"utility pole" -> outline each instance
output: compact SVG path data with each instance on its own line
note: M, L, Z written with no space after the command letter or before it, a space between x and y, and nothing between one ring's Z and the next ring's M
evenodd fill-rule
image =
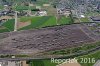
M17 21L18 23L17 16L17 11L15 11L15 20L14 31L17 31Z
M27 3L29 4L28 9L28 13L31 17L31 5L32 7L31 3Z
M56 4L56 7L57 15L55 15L56 17L56 25L60 25L58 23L58 16L59 18L58 12L58 8Z

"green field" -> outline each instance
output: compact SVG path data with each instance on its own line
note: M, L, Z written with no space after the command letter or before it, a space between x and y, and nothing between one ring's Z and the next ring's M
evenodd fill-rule
M13 9L17 11L29 10L35 9L37 8L30 6L32 7L27 6L17 5L19 6L14 6Z
M51 60L32 60L27 63L31 66L56 66L58 64L54 63L51 63Z
M90 18L85 17L87 18L80 18L80 21L83 22L90 22L89 19Z
M9 20L2 25L3 26L5 27L11 31L15 30L14 29L14 19L11 19Z
M60 25L65 24L69 24L73 23L70 17L68 17L62 16L64 17L60 17L62 18L58 21Z
M65 24L70 24L71 23L71 19L68 17L62 17L59 22L57 22L56 17L52 16L45 16L41 17L23 17L19 20L23 22L30 21L31 21L31 25L26 26L18 30L24 30L36 28L48 27L49 26L54 26L58 24L60 25Z
M34 4L41 6L44 4L53 3L53 0L36 0L38 1Z
M30 8L27 6L17 6L16 5L15 10L19 11L24 10L28 10Z
M0 33L7 32L9 32L9 30L5 28L6 29L0 29Z
M100 14L100 13L96 11L94 12L89 12L84 15L87 16L94 16L95 15L96 16Z
M26 2L28 3L29 1L28 0L25 1L25 0L17 0L13 2L16 2L17 4L15 5L14 3L13 8L14 10L17 10L17 11L22 11L22 10L29 10L30 8L33 9L36 8L36 6L41 6L42 8L43 4L48 4L52 2L53 3L53 0L37 0L36 2L33 2L34 3L34 6L32 6L29 8L29 6L26 6L26 5L22 4L23 2L25 3ZM8 0L9 2L10 0ZM31 1L31 0L30 1Z
M3 9L4 7L5 6L0 6L0 9Z
M31 25L29 25L20 29L21 30L31 29L35 28L39 28L51 25L56 25L55 21L56 21L55 17L47 16L43 16L45 17L32 17L25 19L24 17L25 20L22 20L24 21L27 20L26 21L30 20L31 21ZM52 22L52 20L53 20L53 21Z
M2 29L0 29L0 33L5 32L9 32L14 30L14 19L11 19L9 20L2 25L2 27L6 27Z
M71 17L64 17L64 16L60 19L61 20L57 22L57 21L56 17L52 16L45 16L39 17L41 16L37 16L33 17L21 17L20 20L22 22L29 22L27 21L31 22L31 24L27 26L23 27L17 30L22 30L35 29L39 28L48 27L55 26L59 24L60 25L71 24L72 22L70 18ZM9 20L2 25L2 26L6 28L4 29L0 29L0 33L5 32L14 31L14 22L15 24L14 19L11 19Z

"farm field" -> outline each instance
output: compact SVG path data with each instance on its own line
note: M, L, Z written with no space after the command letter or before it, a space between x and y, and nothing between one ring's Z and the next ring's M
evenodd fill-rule
M31 21L31 24L27 26L20 29L21 30L31 29L35 28L39 28L52 25L56 25L56 21L55 17L47 16L43 16L45 17L30 17L26 19L24 17L25 20L22 21L29 21L27 20Z
M52 0L37 0L36 5L39 5L40 6L44 4L52 3L54 1Z
M0 9L3 9L4 7L0 5Z
M17 11L29 10L30 9L35 9L35 7L30 6L32 7L26 6L19 5L21 6L18 5L16 6L14 6L13 9Z
M80 21L83 22L90 22L89 19L90 18L85 17L87 18L80 18Z
M61 25L64 24L69 24L73 23L70 17L67 17L67 18L65 16L61 17L61 18L58 22L60 23L57 23Z
M71 23L71 19L68 17L69 18L62 17L60 20L60 22L57 22L56 17L52 16L46 16L40 17L36 16L38 17L22 17L20 18L20 22L29 22L27 21L31 22L30 25L28 25L18 29L19 30L25 30L32 29L45 27L56 26L58 23L59 25L70 24ZM13 31L14 30L14 26L15 20L13 19L11 19L9 20L2 25L2 26L6 28L2 29L0 29L0 33L5 32Z
M39 17L41 16L37 16L35 17L22 17L20 18L20 22L24 23L27 22L32 22L28 25L23 27L18 29L18 30L22 30L35 29L39 29L40 28L53 26L60 25L71 24L72 22L70 18L71 17L63 17L60 19L61 20L57 22L57 21L56 17L52 16L45 16ZM2 26L6 28L2 29L0 29L0 33L5 32L13 31L14 30L14 26L15 20L13 19L11 19L9 20L2 25Z
M31 24L20 29L18 30L24 30L36 28L48 27L49 26L54 26L58 24L61 25L66 24L70 24L71 23L71 19L68 17L69 18L63 17L61 18L59 22L58 23L56 17L52 16L45 16L41 17L23 17L19 20L23 22L30 21L31 21Z
M86 13L85 16L95 16L93 15L98 16L100 13L99 12L88 12L90 13Z
M13 31L14 30L14 19L11 19L4 23L2 26L2 27L1 27L2 29L0 29L0 33L2 33L2 32L9 32L9 31ZM3 28L2 27L3 27Z
M9 31L8 29L0 29L0 33L6 32L10 32Z

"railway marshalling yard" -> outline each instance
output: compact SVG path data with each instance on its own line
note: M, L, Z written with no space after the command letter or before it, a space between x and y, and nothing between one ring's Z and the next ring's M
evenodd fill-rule
M99 36L94 34L85 26L83 25L85 24L71 24L73 25L68 25L58 26L45 28L30 30L26 30L14 32L1 33L0 36L0 54L24 54L28 55L30 54L34 56L34 55L39 53L42 52L49 51L58 50L66 48L70 48L84 45L85 44L86 44L98 41L100 40L100 34Z

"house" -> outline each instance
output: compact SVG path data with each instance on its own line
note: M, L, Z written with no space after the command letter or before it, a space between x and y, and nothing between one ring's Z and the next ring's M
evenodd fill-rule
M30 66L25 62L27 61L22 61L22 66Z
M68 16L72 13L70 13L70 9L62 8L61 9L57 9L57 13L60 15L63 15Z
M8 65L6 66L20 66L20 62L16 61L8 61Z
M50 6L50 4L43 4L43 6L48 7L46 6Z
M36 6L36 9L41 9L41 6Z
M47 12L45 11L38 11L37 14L39 16L47 16Z

